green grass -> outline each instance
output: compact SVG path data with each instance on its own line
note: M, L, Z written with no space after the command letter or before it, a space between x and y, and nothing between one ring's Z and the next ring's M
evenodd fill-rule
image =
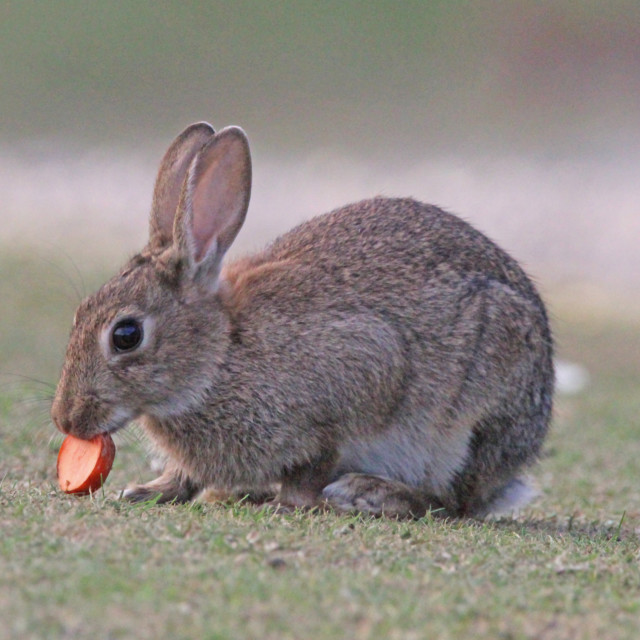
M0 256L3 307L0 353L3 384L0 393L0 638L465 638L636 638L640 603L640 495L636 487L640 471L640 330L634 321L570 314L557 305L556 328L561 355L587 364L593 379L585 394L558 398L554 426L544 458L534 472L542 495L517 519L485 522L424 519L413 523L326 514L277 515L248 505L129 505L117 499L126 482L151 479L143 444L134 430L117 438L118 454L106 487L92 498L65 497L55 486L55 458L61 440L48 421L46 397L52 390L5 374L9 370L55 383L75 300L69 281L43 260ZM85 274L89 290L100 278ZM54 259L62 271L73 271Z

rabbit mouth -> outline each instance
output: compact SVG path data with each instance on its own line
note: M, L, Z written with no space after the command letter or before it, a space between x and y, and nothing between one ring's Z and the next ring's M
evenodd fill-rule
M78 402L75 406L67 407L61 402L54 402L51 415L55 425L60 432L66 435L72 435L81 439L90 439L97 435L114 433L128 425L138 414L134 411L120 405L109 409L103 406L97 410L90 402Z
M136 412L124 407L115 407L111 412L108 418L101 426L100 433L105 434L111 434L125 427L133 420L137 417Z
M61 429L57 422L55 423L63 433L69 433L77 437L85 439L89 439L99 435L112 434L126 427L137 415L136 413L123 407L115 407L105 419L94 424L72 425L66 425L67 429Z

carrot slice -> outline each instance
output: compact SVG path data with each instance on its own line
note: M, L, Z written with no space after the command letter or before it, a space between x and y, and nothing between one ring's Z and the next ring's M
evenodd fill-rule
M84 440L68 435L62 443L57 460L57 472L59 484L62 491L71 494L85 495L100 488L110 472L115 455L115 444L109 434L100 434L89 440Z

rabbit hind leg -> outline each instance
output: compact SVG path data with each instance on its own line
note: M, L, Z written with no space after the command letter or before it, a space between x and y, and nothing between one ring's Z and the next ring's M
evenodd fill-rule
M284 470L278 494L270 503L284 511L294 509L303 509L323 506L322 493L323 488L328 484L334 472L336 456L335 451L325 451L311 462L293 466Z

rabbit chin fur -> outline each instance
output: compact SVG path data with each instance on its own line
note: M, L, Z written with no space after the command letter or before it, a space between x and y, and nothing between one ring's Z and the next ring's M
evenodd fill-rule
M250 494L260 500L277 484L279 505L302 507L328 505L335 509L401 517L419 516L431 510L447 515L481 517L518 508L534 494L519 474L536 460L548 429L553 397L552 341L544 304L520 266L506 253L464 221L437 208L408 199L374 198L311 219L278 239L263 251L223 266L222 259L242 225L248 205L252 172L245 133L233 126L216 134L207 123L196 123L179 135L163 158L154 190L149 245L78 309L52 411L53 420L61 431L88 438L137 418L167 463L164 473L152 482L127 489L128 499L189 500L210 486L214 496ZM130 322L141 338L118 348L113 331Z

